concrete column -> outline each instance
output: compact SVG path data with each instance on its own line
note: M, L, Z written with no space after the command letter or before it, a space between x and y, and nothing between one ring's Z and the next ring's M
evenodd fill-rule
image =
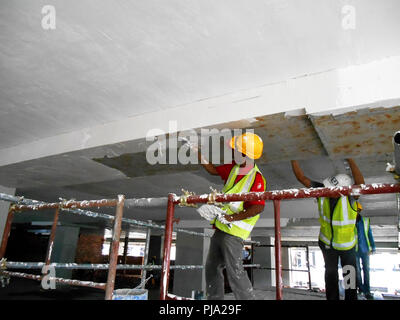
M154 258L155 256L155 260L154 262L156 265L160 265L162 256L163 237L159 235L151 235L150 240L149 251L148 262L149 264L153 262L153 256Z
M79 238L79 227L63 226L58 226L56 232L53 251L51 259L51 262L67 263L71 263L75 262L75 258L77 245ZM72 270L60 269L56 269L56 276L69 279L72 278Z
M275 270L258 269L254 269L253 273L254 277L254 289L260 289L262 290L269 289L273 286L275 286ZM253 254L255 264L259 264L264 267L271 268L275 267L274 254L274 247L255 247ZM263 245L274 245L274 237L256 237L252 237L252 240L258 241Z
M153 235L153 233L150 237L149 251L148 260L148 264L152 264L161 265L162 263L162 254L163 240L163 236L159 235ZM160 288L161 270L147 271L147 279L151 275L154 277L148 281L146 288L150 288L149 295L149 301L154 299L158 301L160 293Z
M290 261L289 248L285 247L282 247L281 249L282 269L290 269L291 264ZM291 272L287 271L282 271L282 275L283 285L286 286L290 286L290 279Z
M178 233L176 243L176 256L175 265L201 265L205 266L210 244L210 237L203 237L191 235L183 233ZM174 277L173 294L185 297L192 297L192 290L203 291L205 294L205 268L201 269L189 270L174 270ZM214 230L206 229L189 229L196 232L205 232L212 234Z
M11 203L9 202L4 201L0 201L0 243L1 241L7 218L9 209ZM11 188L5 187L0 185L0 193L3 193L11 195L15 195L16 188Z

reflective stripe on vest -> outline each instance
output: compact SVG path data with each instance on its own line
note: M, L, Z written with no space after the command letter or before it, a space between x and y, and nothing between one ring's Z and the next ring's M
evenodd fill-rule
M239 165L235 165L232 169L223 190L224 194L236 193L249 192L255 180L257 172L261 174L261 173L256 165L237 183L235 185L235 182L239 172ZM221 223L217 220L214 221L216 227L222 231L227 233L241 238L245 240L248 238L254 226L259 218L259 215L239 221L230 222L232 226L230 229L227 225ZM237 201L225 204L223 208L229 215L239 212L243 211L244 202ZM262 177L264 181L264 191L266 187L266 182L264 177Z
M350 247L350 249L356 244L356 238L354 238L353 241L348 242L344 243L340 243L332 242L332 246L336 249L340 250L339 248L346 250L350 250L348 248ZM319 237L324 243L329 245L330 244L330 240L321 233L320 233Z
M347 197L343 195L338 201L332 213L330 211L330 203L329 198L318 198L319 219L321 225L319 239L326 244L329 245L338 250L348 250L354 247L356 244L357 239L355 229L357 211L352 208Z

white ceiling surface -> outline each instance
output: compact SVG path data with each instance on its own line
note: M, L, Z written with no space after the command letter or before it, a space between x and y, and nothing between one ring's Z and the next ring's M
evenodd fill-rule
M1 121L0 148L5 148L137 115L174 107L196 101L289 79L294 77L372 61L400 54L398 13L400 8L398 1L351 1L356 10L356 30L347 31L342 29L342 9L347 1L264 1L167 1L106 1L99 5L98 1L39 1L7 0L1 2L0 19L0 63L0 85ZM48 4L54 5L57 13L56 30L47 32L41 28L41 7Z
M202 100L210 101L208 108L227 94L233 102L237 93L276 83L285 88L290 87L285 81L315 74L314 83L328 84L341 73L331 75L330 70L361 65L400 55L400 44L398 40L400 3L396 0L376 1L352 1L356 14L356 30L342 29L342 8L348 1L275 0L231 1L106 1L35 1L7 0L0 3L0 151L0 158L12 159L0 171L0 184L19 188L18 192L32 198L53 201L59 198L95 199L123 193L130 197L164 196L169 192L180 193L181 187L199 193L209 192L209 186L221 188L221 181L199 170L167 174L160 168L148 175L128 177L122 172L93 161L92 159L146 150L142 139L89 149L78 139L67 154L63 154L62 146L53 154L44 149L64 144L58 136L124 120L128 117L139 117L149 113L143 127L152 128L152 120L166 123L168 111L190 104L193 118L207 117L209 126L213 120L212 111L202 107ZM293 176L289 163L287 159L279 163L267 163L259 165L269 181L269 190L301 186ZM326 156L316 155L303 162L304 170L312 179L321 179L344 165L339 161L330 161ZM315 203L311 200L284 201L281 216L286 219L300 217L307 219L316 218ZM392 195L365 197L367 214L394 216L395 200ZM382 156L372 169L367 158L361 168L370 182L393 182L391 175L379 172L391 155ZM53 32L41 29L41 7L48 4L54 5L57 13L57 28ZM149 210L126 210L126 217L161 220L165 217L164 208ZM18 153L4 154L26 144L38 147L37 155L24 162L19 162ZM193 209L179 209L176 216L197 222L198 217ZM39 217L37 213L25 213L26 219L51 219L51 213ZM273 212L270 204L264 213L268 225ZM384 95L376 101L372 98L364 103L380 102L384 98L399 98L399 96ZM294 108L292 104L287 111L307 106L302 102ZM247 112L250 116L236 119L252 118L249 107L237 116ZM103 130L104 136L113 136L114 131ZM322 104L314 113L328 106ZM330 76L322 80L326 72ZM133 133L136 127L128 127ZM312 87L307 94L313 95ZM317 97L313 104L318 105Z

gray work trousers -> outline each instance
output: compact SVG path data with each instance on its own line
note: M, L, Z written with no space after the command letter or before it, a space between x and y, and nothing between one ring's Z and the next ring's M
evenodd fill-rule
M206 274L206 280L207 300L224 300L224 281L223 270L225 266L229 283L234 295L237 300L254 300L255 297L251 283L243 266L242 256L243 244L243 240L238 237L230 235L217 229L211 239L210 247L207 259L205 272Z

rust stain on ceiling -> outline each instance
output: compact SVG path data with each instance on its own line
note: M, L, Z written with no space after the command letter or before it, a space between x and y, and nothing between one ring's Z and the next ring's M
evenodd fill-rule
M400 106L391 108L386 108L364 109L350 112L335 116L330 115L318 116L311 116L314 126L320 137L324 146L330 157L336 158L352 156L354 157L372 155L383 155L393 152L392 138L394 133L400 129Z
M280 113L263 117L256 117L258 121L253 124L254 131L263 138L264 146L264 153L260 161L266 163L280 161L287 161L293 159L304 159L326 155L324 148L312 124L307 115L293 116L285 116L285 113Z

